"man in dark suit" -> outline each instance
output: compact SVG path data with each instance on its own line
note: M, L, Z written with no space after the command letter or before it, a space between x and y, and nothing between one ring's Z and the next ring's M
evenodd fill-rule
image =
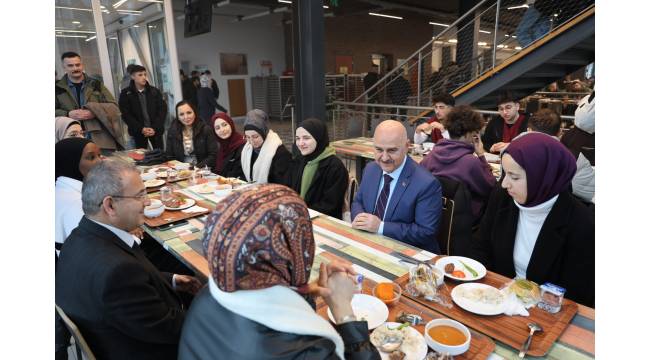
M132 65L130 74L131 78L130 85L122 90L119 97L119 105L122 117L128 126L129 134L133 137L138 148L147 148L150 141L153 149L163 149L163 136L166 116L167 114L167 106L160 91L148 83L146 69L140 65Z
M393 120L386 120L379 124L375 131L373 142L375 149L375 162L369 163L364 170L361 184L353 202L351 211L352 227L390 237L429 251L439 254L439 248L436 238L441 214L442 202L441 185L432 174L419 166L407 155L408 147L407 131L402 124Z
M149 202L145 188L136 168L129 164L115 160L106 160L93 168L85 178L82 190L82 205L85 215L67 239L61 251L56 271L56 302L77 325L97 358L102 359L175 359L182 326L186 312L176 290L194 293L202 286L197 279L189 276L159 272L147 259L133 236L128 233L144 223L143 210Z

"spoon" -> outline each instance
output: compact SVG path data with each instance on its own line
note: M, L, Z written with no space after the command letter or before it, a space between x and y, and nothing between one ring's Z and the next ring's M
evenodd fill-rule
M529 336L523 346L518 355L519 359L523 359L530 346L534 333L538 331L542 333L543 329L541 325L534 323L529 323L528 326L530 330Z
M389 336L385 338L379 346L378 349L383 352L390 353L396 350L400 347L403 342L403 337L401 340L399 337L395 336Z

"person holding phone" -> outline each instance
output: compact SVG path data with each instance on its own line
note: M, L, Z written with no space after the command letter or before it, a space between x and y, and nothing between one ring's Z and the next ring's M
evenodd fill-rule
M489 195L496 183L496 180L484 155L485 150L479 133L485 124L482 116L467 105L460 105L452 109L447 116L446 128L449 132L450 139L441 139L433 149L419 165L430 171L435 177L445 177L463 183L468 189L471 194L472 213L476 222L479 218Z

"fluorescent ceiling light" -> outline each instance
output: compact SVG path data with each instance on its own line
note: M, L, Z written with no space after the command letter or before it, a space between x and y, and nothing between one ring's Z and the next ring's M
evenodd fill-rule
M95 34L95 31L78 30L70 29L56 29L55 27L55 31L62 32L82 33Z
M479 30L480 33L492 34L491 33L490 31L483 30Z
M506 46L502 44L500 44L496 47L499 48L503 48Z
M61 35L57 34L56 36L55 34L55 37L59 37L74 38L86 38L86 36L82 35Z
M517 38L517 36L513 35L512 34L512 38Z
M142 11L130 10L117 10L118 13L128 15L141 15Z
M72 21L72 24L80 24L80 22L78 21Z
M133 25L133 27L138 28L139 28L139 25Z
M482 46L487 46L487 42L478 42L477 45Z
M154 3L163 3L163 1L161 0L138 0L139 2Z
M444 41L436 40L433 42L436 44L442 44L443 42Z
M447 24L432 22L429 22L429 24L434 25L446 27L449 27L449 25Z
M329 9L329 6L325 5L323 5L323 8L328 9Z
M278 0L279 3L283 3L290 4L292 3L292 1L286 0Z
M519 9L522 8L529 8L529 5L525 4L517 6L513 6L506 8L509 10Z
M94 36L87 38L85 41L87 42L92 40L96 38L96 36Z
M457 39L449 39L448 42L451 43L457 43Z
M115 9L116 9L125 3L128 0L120 0L118 1L111 6Z
M74 10L83 11L92 12L92 9L80 8L71 7L55 6L55 8L59 9Z
M505 37L510 37L510 35L506 34L505 33Z
M384 17L396 19L403 20L403 18L402 17L389 15L382 14L370 12L367 14L374 16Z
M519 46L517 46L516 45L515 50L520 50L523 48Z

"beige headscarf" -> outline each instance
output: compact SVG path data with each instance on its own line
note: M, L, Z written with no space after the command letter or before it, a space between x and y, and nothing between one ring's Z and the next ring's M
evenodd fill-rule
M78 121L68 117L61 116L55 118L55 142L57 142L63 139L68 128L70 126L75 123L81 125Z

